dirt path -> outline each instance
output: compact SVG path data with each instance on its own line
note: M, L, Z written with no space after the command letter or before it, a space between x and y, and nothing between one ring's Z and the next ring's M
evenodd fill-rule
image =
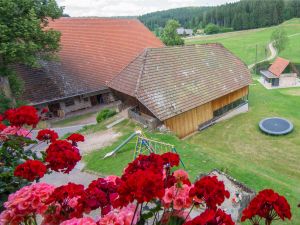
M255 65L266 61L270 61L274 59L277 55L277 49L273 46L274 42L275 41L271 42L268 45L268 47L271 53L270 56L269 56L266 58L256 63L252 64L248 66L248 69L252 69ZM300 33L294 33L296 34L288 35L288 38L300 35Z
M57 172L47 175L41 179L41 182L45 182L57 186L64 185L70 182L79 184L83 184L84 186L88 186L91 181L96 179L100 176L88 173L82 171L85 165L82 159L69 174L55 173ZM111 128L107 130L101 131L94 133L85 135L85 142L79 144L79 148L82 156L83 155L95 150L99 150L104 147L108 146L116 140L122 134L114 132ZM78 130L79 128L81 126L78 126Z
M115 141L117 140L117 138L122 134L114 132L112 129L108 129L108 130L98 132L84 135L85 137L85 142L79 144L78 146L80 150L82 155L89 153L89 152L97 150L110 145L111 144Z

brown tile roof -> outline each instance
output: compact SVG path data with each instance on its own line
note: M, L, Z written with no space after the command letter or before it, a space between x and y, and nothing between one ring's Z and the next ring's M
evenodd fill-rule
M99 18L62 18L53 22L49 23L49 27L58 30L62 33L61 42L61 50L59 54L61 61L63 67L79 79L84 80L94 88L98 88L100 85L104 85L120 72L139 54L147 47L162 47L163 43L139 21L135 19L121 19Z
M277 58L269 68L268 70L272 73L277 76L280 76L284 70L285 70L288 65L289 65L290 61L287 60L279 57L277 57Z
M71 74L66 74L62 67L60 62L50 61L52 62L44 61L40 61L41 67L39 68L32 68L27 66L21 65L15 65L14 68L16 72L20 75L24 82L24 88L25 90L22 96L22 99L28 101L28 104L36 105L39 104L65 98L84 94L107 89L107 86L99 86L97 90L93 89L83 80L79 80Z
M59 30L62 34L61 41L61 49L59 53L59 62L43 62L41 69L32 69L25 66L18 66L17 70L23 78L25 82L25 88L24 99L35 104L42 102L79 94L101 90L106 88L106 83L119 73L136 57L148 47L160 47L164 46L162 42L138 20L132 19L89 18L62 18L49 23L49 29Z
M221 45L217 44L207 44L203 45L194 45L175 47L155 48L147 49L141 54L117 76L107 85L111 88L135 97L151 111L156 117L162 121L206 103L239 89L243 87L248 86L251 82L251 74L244 63Z

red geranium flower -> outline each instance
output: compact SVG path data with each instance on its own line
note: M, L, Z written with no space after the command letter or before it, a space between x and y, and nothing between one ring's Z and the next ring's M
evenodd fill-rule
M58 140L50 144L46 151L46 156L45 161L50 164L47 166L53 170L59 172L69 173L81 159L80 153L76 147L72 146L72 144L67 141L63 140Z
M129 163L123 174L122 178L125 178L127 175L132 174L138 171L139 170L150 170L155 173L162 174L163 172L163 161L161 156L157 154L152 153L149 155L139 155L133 162Z
M200 215L196 217L192 220L185 223L183 224L186 225L233 225L235 224L232 220L231 216L227 214L222 210L220 209L216 210L208 209L205 211Z
M53 142L57 140L58 139L58 135L55 131L48 129L44 129L39 131L37 136L36 138L41 141L48 141Z
M163 198L165 190L164 187L163 175L155 172L151 169L147 170L139 170L129 175L122 179L122 181L118 190L119 197L117 201L119 206L125 206L134 201L135 199L139 203L148 202L156 198Z
M100 178L92 182L85 191L86 193L86 197L85 202L87 206L90 210L94 210L100 207L101 207L101 215L103 216L110 212L112 207L113 202L117 197L118 196L117 191L118 188L120 183L121 183L121 179L117 177L111 176L110 176L106 178Z
M49 112L49 109L45 107L45 109L44 107L41 111L41 114L45 114L45 113Z
M285 218L290 219L291 219L292 214L291 216L290 206L284 196L281 196L277 193L270 189L267 189L260 191L256 197L251 201L247 208L243 211L243 215L240 221L244 221L248 219L254 224L261 218L265 218L269 225L274 220L276 220L280 218L281 220L285 220Z
M49 205L48 209L44 215L43 214L44 219L43 224L59 224L64 221L73 218L82 218L84 211L84 205L85 197L84 186L72 183L68 183L68 184L63 186L57 187L54 191L46 201L46 204Z
M29 181L33 181L36 179L38 179L44 176L44 175L47 171L47 169L45 165L40 161L38 160L27 160L26 162L17 166L14 172L14 176L21 177L28 180Z
M85 141L83 140L85 140L83 135L76 133L74 133L72 134L66 139L72 141L72 143L83 142Z
M180 159L178 154L170 152L168 152L161 155L161 156L163 160L165 165L169 165L170 167L177 166L179 165Z
M207 176L203 177L195 183L193 188L191 188L189 195L194 198L195 198L195 200L200 202L204 201L205 202L207 207L212 209L216 209L217 205L221 205L224 201L226 196L226 198L230 198L230 193L226 190L223 182L218 180L216 176Z
M4 124L0 123L0 131L3 131L6 127Z
M21 107L14 109L10 109L5 112L5 118L9 121L11 126L17 126L19 127L25 125L25 124L34 127L36 127L39 121L39 118L37 110L34 107L30 106L21 106Z
M0 113L0 121L1 123L4 119L4 118Z

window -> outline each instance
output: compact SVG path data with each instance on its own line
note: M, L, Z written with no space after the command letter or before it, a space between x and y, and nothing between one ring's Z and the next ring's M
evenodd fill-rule
M89 101L88 97L82 99L86 102L88 102Z
M240 106L247 102L247 98L245 95L243 98L239 99L238 100L231 103L213 112L214 117L219 117L229 111L238 107L239 106Z
M66 107L68 107L74 105L75 105L74 99L68 99L64 102Z

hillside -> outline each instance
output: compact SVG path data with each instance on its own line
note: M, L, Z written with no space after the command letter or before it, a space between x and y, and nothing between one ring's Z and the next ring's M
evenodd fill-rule
M264 59L269 54L267 46L270 41L271 34L276 28L281 27L286 31L289 36L289 45L284 51L280 53L280 56L291 60L296 63L300 63L300 22L300 18L296 18L285 22L280 25L267 28L255 29L243 31L239 31L221 34L202 36L195 37L186 39L184 43L189 44L217 43L223 44L223 45L244 61L248 65L255 63L256 53L256 45L258 52L257 61Z
M286 20L296 17L300 17L300 1L296 0L259 0L261 1L253 0L242 0L238 2L225 4L220 6L210 7L190 7L173 9L150 13L140 16L139 18L146 26L152 30L154 30L160 27L164 27L167 20L172 19L178 20L183 27L195 29L205 27L208 23L213 23L223 27L231 27L235 30L243 30L270 26L279 24Z

